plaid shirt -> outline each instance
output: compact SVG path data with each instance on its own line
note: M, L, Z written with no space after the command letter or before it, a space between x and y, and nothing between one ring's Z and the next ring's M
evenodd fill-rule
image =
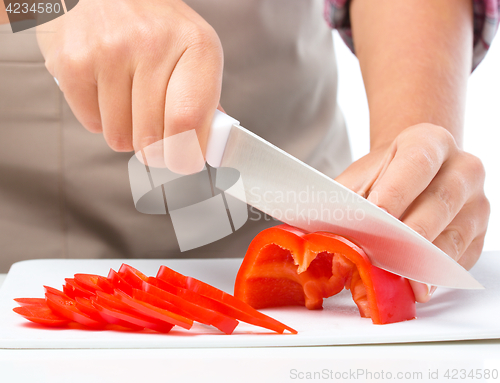
M474 18L473 63L473 70L481 62L490 46L498 27L500 19L500 0L473 0ZM349 0L325 0L325 18L332 28L336 28L343 39L350 49L354 52L354 48L349 15Z

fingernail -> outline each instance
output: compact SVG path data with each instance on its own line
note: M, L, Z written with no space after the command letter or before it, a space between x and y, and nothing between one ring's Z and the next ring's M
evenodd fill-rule
M438 286L434 286L427 284L424 285L427 287L427 291L426 298L428 300L431 298L437 287Z
M437 286L433 286L427 285L429 289L429 293L428 294L429 298L432 297L432 296L436 290L437 288Z
M428 284L415 282L416 283L412 283L412 287L415 295L416 300L421 303L425 303L425 302L429 301L436 288L436 287Z

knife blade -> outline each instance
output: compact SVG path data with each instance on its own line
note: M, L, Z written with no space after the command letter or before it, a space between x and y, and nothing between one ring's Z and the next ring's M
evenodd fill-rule
M216 111L209 136L206 155L207 161L212 167L227 167L237 169L240 173L245 193L244 197L248 204L282 222L311 232L325 231L345 236L363 249L373 265L407 278L420 282L436 286L463 289L480 289L484 288L469 272L436 246L399 220L369 201L313 168L239 125L238 121L221 112ZM235 194L234 197L244 199L241 195Z

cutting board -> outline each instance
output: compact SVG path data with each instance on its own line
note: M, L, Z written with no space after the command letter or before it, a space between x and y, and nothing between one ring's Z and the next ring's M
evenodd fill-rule
M261 310L267 314L298 330L298 334L279 334L244 323L239 324L233 335L222 334L218 330L196 323L190 331L175 328L168 334L144 332L95 331L71 329L45 329L29 322L11 310L17 305L12 299L18 297L43 297L43 285L61 288L65 278L77 273L91 273L106 275L110 268L118 269L123 261L150 275L155 275L160 265L164 264L180 272L202 280L231 293L237 271L242 261L238 259L143 260L37 260L20 262L13 265L0 291L0 349L37 349L70 348L76 349L99 348L194 348L289 346L304 346L417 342L500 338L500 252L486 252L471 272L486 288L485 290L464 290L438 289L430 302L417 305L417 319L388 325L373 325L370 319L361 318L349 292L345 291L326 300L322 311L310 311L303 307L296 307Z

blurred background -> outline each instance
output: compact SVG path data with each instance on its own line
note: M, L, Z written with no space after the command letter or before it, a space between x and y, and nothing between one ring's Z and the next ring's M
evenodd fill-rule
M500 39L498 34L486 57L472 74L469 80L465 122L464 150L476 155L482 160L486 170L485 192L491 204L491 213L488 231L485 242L484 250L500 250L500 112ZM358 159L369 152L369 116L367 102L358 61L343 42L337 32L334 33L339 74L339 93L338 98L340 106L344 113L351 142L354 160Z

